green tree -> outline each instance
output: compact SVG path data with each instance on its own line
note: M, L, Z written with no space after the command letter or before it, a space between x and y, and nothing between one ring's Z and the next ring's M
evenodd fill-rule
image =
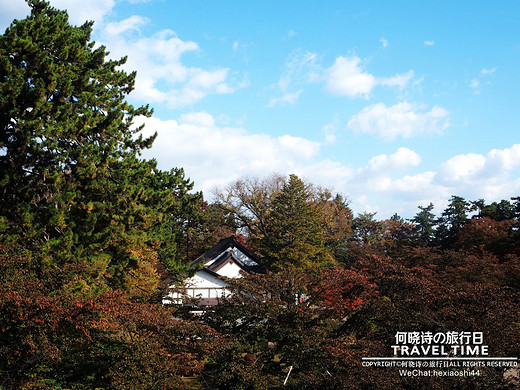
M421 245L427 245L431 243L434 237L435 229L435 215L432 211L434 207L433 203L431 203L425 207L419 206L420 211L410 220L415 226L415 232L418 237L419 243Z
M452 243L456 239L456 235L469 219L468 214L471 210L471 204L462 197L453 195L450 199L448 205L437 220L437 228L435 232L435 238L438 243L445 245Z
M265 236L261 239L262 251L268 267L273 266L275 270L285 265L299 269L311 270L332 263L332 257L325 247L323 232L321 224L322 216L319 209L312 201L311 193L305 183L295 175L291 175L271 204L272 209L267 220Z
M147 161L140 158L141 150L151 146L154 137L143 139L132 123L136 115L152 115L148 107L135 108L124 100L133 88L135 75L118 70L125 60L108 60L106 49L90 42L91 22L78 27L69 24L67 14L40 0L30 0L31 15L13 23L0 38L0 286L0 364L2 388L181 388L169 384L178 373L185 373L174 350L178 337L170 333L178 324L172 322L170 310L151 303L160 295L156 288L162 269L183 269L182 256L177 247L202 226L201 194L191 194L192 185L180 168L165 172L158 169L154 160ZM124 384L125 374L139 372L149 373L149 383L146 375Z
M365 246L376 246L382 243L383 239L384 227L383 223L375 219L376 212L371 213L369 212L364 212L359 214L353 221L353 227L354 235L358 242Z
M477 212L477 216L480 218L486 217L498 221L509 220L514 218L514 206L510 202L506 200L502 200L499 202L493 202L490 204L486 205L484 199L479 199L479 200L471 202L472 206L471 209Z
M39 265L46 274L46 282L61 283L68 280L58 271L71 262L83 269L82 275L76 268L75 277L90 285L125 287L132 283L133 276L143 272L151 277L157 251L164 264L174 269L178 263L179 256L173 243L179 241L186 218L201 194L190 195L191 185L180 169L164 172L158 171L155 161L144 161L138 157L142 150L151 146L154 137L143 139L132 125L134 116L152 114L148 107L135 108L124 100L134 86L135 73L127 74L117 68L126 60L106 60L107 52L103 46L94 49L94 43L90 42L91 22L78 27L69 24L66 12L56 10L42 0L29 1L32 15L23 20L14 22L0 38L0 213L3 240L22 240L27 250L39 253Z

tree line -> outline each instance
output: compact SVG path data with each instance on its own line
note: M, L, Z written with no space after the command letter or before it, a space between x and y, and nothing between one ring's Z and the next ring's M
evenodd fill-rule
M28 0L32 12L26 19L14 21L0 39L0 389L253 389L282 388L372 389L515 388L500 368L482 368L482 376L458 379L401 377L395 369L368 369L361 365L362 357L388 355L396 331L481 331L495 356L518 356L520 331L519 198L488 204L482 199L471 203L455 195L440 216L433 215L433 204L420 208L416 216L408 221L396 216L380 222L369 212L354 217L345 197L306 182L294 175L243 179L215 192L212 202L206 202L180 168L162 172L155 161L142 159L141 152L151 146L155 137L143 138L133 121L137 115L152 116L149 106L134 107L125 100L134 87L135 74L120 70L126 59L110 60L106 48L91 41L92 22L71 26L66 12L55 9L44 0ZM256 253L270 272L230 281L234 295L200 317L181 307L160 304L166 292L159 282L168 277L179 280L189 274L188 263L221 238L234 234Z

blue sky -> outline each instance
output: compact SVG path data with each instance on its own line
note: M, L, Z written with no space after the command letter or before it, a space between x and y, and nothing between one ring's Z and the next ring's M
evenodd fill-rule
M331 188L347 196L355 213L370 211L382 219L397 213L409 219L418 211L417 207L433 202L439 214L452 194L471 200L482 198L489 202L520 195L520 25L520 1L473 2L455 1L278 1L54 0L51 5L68 9L72 23L81 24L85 19L95 20L93 40L108 47L113 57L129 56L126 70L138 70L136 88L128 99L135 104L149 103L155 110L154 117L146 120L146 132L159 132L155 146L144 156L156 158L162 170L180 166L211 202L211 190L246 176L295 173L308 181ZM13 18L23 18L28 9L23 0L0 0L0 27L3 31Z

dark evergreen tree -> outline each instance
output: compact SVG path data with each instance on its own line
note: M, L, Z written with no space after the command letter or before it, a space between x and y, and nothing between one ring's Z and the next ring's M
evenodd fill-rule
M134 85L135 73L128 74L118 69L126 60L107 60L107 50L90 41L92 22L78 27L69 24L67 14L40 0L30 0L31 15L13 23L0 38L0 287L0 387L8 389L31 388L177 388L170 384L180 366L173 350L179 338L167 334L176 327L168 310L149 303L160 295L156 288L163 267L179 270L184 267L178 247L202 225L201 194L191 194L192 185L180 168L163 173L154 162L140 159L140 151L151 146L154 137L144 139L133 124L135 116L152 114L148 107L135 108L124 100ZM140 370L145 374L124 385L130 374Z
M303 181L295 175L290 175L289 180L284 184L282 189L272 203L272 210L268 215L266 233L261 242L262 251L268 266L277 269L284 266L307 270L315 270L321 266L331 263L332 257L325 246L321 221L322 217L318 208L311 201L311 194Z
M506 200L502 200L499 202L493 202L490 204L485 203L484 199L479 199L479 200L471 202L471 211L477 211L476 217L481 218L486 217L492 219L496 221L502 221L507 220L514 219L514 206L510 202Z
M371 213L369 212L364 212L359 214L353 221L353 226L354 236L358 242L362 243L365 246L376 246L383 241L383 237L384 225L379 221L375 219L376 212Z
M419 206L420 211L410 220L415 226L415 231L418 237L419 243L421 245L427 245L431 243L434 237L435 227L435 214L431 213L434 207L433 203L431 203L425 207Z
M183 171L159 172L154 161L144 161L138 157L140 152L151 145L154 137L144 139L138 134L141 129L132 126L135 115L150 116L149 107L134 108L124 100L134 86L135 73L127 74L117 68L126 60L106 60L107 52L103 46L96 48L90 38L92 22L78 27L69 24L66 12L56 10L43 1L30 1L31 15L23 20L14 22L0 39L0 214L3 239L22 240L26 249L39 253L42 272L52 272L72 263L84 270L82 275L75 275L89 284L102 282L114 287L125 287L138 271L157 266L154 253L158 251L163 263L172 268L178 264L175 242L180 242L187 214L197 213L195 205L201 194L190 195L191 183L185 179ZM45 282L62 283L67 281L58 273Z
M468 214L471 210L471 204L462 197L453 195L450 199L447 207L436 221L438 226L435 232L435 238L438 244L446 245L451 243L456 239L456 235L469 219Z

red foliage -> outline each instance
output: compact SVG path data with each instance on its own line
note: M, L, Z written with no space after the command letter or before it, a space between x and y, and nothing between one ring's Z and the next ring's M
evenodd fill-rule
M376 296L375 286L369 282L366 276L356 271L352 270L337 268L331 268L322 272L316 280L311 282L309 289L312 304L322 305L329 309L335 316L344 316L359 308L366 299Z

